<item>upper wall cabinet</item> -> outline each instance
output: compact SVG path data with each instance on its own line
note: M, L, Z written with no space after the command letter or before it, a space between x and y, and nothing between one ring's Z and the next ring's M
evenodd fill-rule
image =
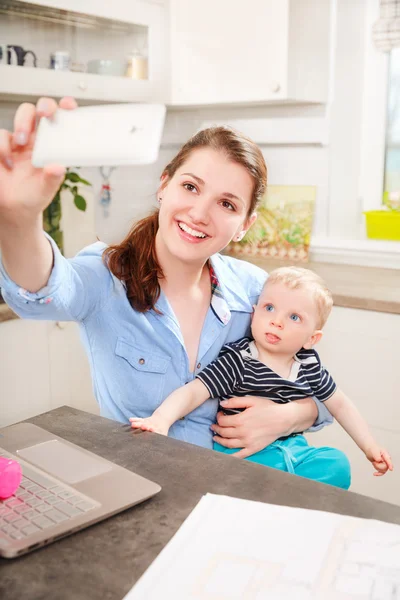
M0 95L11 99L30 98L44 95L58 97L69 95L78 98L80 102L135 101L167 101L169 94L168 11L164 0L113 0L109 3L96 0L0 0Z
M328 89L330 42L330 0L170 0L171 69L172 73L171 104L179 106L208 104L305 102L320 103L327 101Z

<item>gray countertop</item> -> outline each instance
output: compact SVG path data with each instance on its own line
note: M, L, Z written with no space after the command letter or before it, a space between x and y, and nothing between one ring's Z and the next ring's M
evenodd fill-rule
M332 292L336 306L400 314L400 269L389 269L341 264L313 262L299 264L313 270L323 278ZM268 272L275 268L292 263L276 259L261 257L253 257L241 254L238 258L249 261L259 266ZM4 304L0 304L0 322L16 318L16 314Z
M163 489L157 496L116 516L23 557L11 561L0 558L0 597L9 600L96 600L121 600L170 539L203 495L208 492L290 506L329 511L353 516L378 519L400 524L400 507L389 504L244 461L158 435L140 432L134 433L115 422L67 407L63 407L28 420L160 484Z
M387 269L383 268L318 262L313 261L306 263L297 263L298 265L312 270L322 277L332 292L335 306L384 312L396 314L400 314L400 269ZM270 258L254 257L243 255L237 257L253 263L269 272L277 267L293 264L289 262Z

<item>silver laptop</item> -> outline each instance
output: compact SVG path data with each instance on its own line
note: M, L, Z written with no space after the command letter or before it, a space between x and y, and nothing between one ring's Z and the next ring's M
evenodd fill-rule
M19 488L12 497L0 501L0 557L14 558L86 527L150 498L162 489L159 485L127 470L37 426L26 422L0 429L0 455L17 460L22 467L23 477Z

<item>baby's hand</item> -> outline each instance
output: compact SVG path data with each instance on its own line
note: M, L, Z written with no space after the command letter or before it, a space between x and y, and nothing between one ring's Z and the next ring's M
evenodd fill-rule
M381 476L385 474L388 470L393 471L393 465L389 454L386 449L382 448L378 446L374 446L369 448L366 452L366 456L372 464L377 471L372 474L375 476Z
M169 427L164 420L154 415L150 417L146 418L141 418L131 417L129 420L133 429L140 429L144 431L148 431L158 433L164 435L168 435Z

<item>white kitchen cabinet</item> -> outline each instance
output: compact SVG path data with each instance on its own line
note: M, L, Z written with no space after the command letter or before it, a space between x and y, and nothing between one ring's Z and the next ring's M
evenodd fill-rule
M334 307L331 315L324 329L324 336L316 348L320 354L323 362L339 385L353 400L370 424L377 427L390 429L400 433L400 370L398 366L398 346L400 338L400 315L380 312L339 307Z
M309 442L317 446L329 445L339 448L346 453L351 463L353 480L351 490L357 492L400 505L400 479L398 467L400 463L400 371L398 365L398 345L400 337L400 315L339 307L335 307L324 329L324 336L317 348L323 363L331 373L338 385L351 398L365 418L379 443L388 448L395 465L395 471L379 478L373 477L373 468L352 440L338 424L328 427L317 433L308 435Z
M49 349L50 400L51 409L64 405L72 406L79 409L98 414L99 409L93 395L89 362L80 339L78 325L73 322L54 322L49 325L49 333L48 337Z
M62 405L67 405L90 412L98 413L98 406L93 397L90 372L87 358L80 342L77 325L73 323L58 323L17 319L1 323L0 328L0 427L5 426L50 410Z
M171 90L171 105L188 105L246 103L326 102L328 92L330 32L330 2L326 0L239 0L170 0Z
M165 102L169 95L168 57L168 12L165 4L146 0L115 0L109 3L101 3L94 0L73 0L29 1L8 0L0 3L0 35L1 45L17 45L33 51L37 57L37 68L33 67L32 55L27 55L25 65L20 66L0 64L0 94L10 99L39 97L43 95L58 97L70 95L82 101L100 102L127 101ZM140 80L122 76L100 75L86 72L89 61L98 59L115 60L124 60L135 49L148 56L148 78ZM56 71L50 68L50 54L56 51L69 51L74 71Z
M48 343L48 324L43 322L12 320L0 324L0 426L5 426L41 413L51 409L50 396L50 385Z

